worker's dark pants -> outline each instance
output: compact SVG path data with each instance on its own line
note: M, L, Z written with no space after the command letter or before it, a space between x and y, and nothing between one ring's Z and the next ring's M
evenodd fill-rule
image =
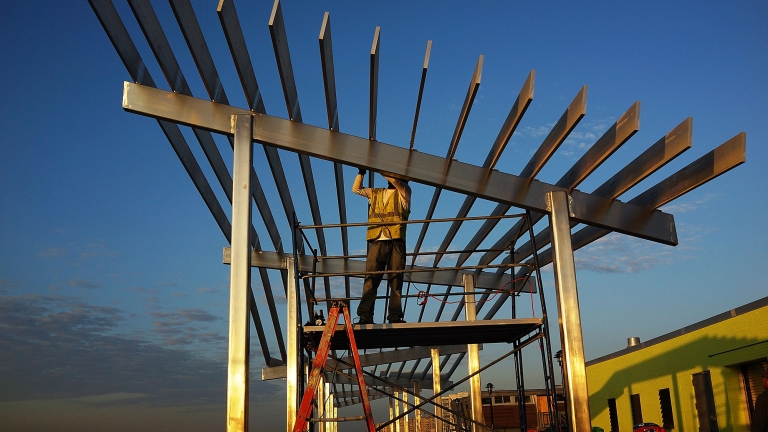
M366 272L389 270L403 270L405 265L405 242L401 240L375 240L368 242L368 248L366 266ZM374 306L379 285L384 274L365 275L362 298L358 306L357 313L362 319L373 320ZM398 320L403 318L403 314L401 302L401 292L403 281L403 273L388 274L388 280L390 293L387 320Z

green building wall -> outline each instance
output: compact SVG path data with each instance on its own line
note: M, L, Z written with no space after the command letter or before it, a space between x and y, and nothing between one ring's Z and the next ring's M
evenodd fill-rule
M639 393L643 421L663 425L658 390L670 389L674 427L673 432L698 432L699 428L692 381L692 374L709 370L711 378L719 432L749 432L748 410L742 383L740 365L768 358L768 297L760 300L644 343L589 362L586 368L589 392L590 411L593 426L599 426L607 432L611 430L607 400L615 398L619 432L631 432L633 427L630 395Z

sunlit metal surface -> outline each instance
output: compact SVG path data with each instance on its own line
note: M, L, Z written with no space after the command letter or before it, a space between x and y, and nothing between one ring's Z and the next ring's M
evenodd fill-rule
M561 192L549 192L548 197L551 203L550 224L553 235L555 289L557 294L558 313L563 356L563 367L565 372L566 404L570 431L591 432L591 421L588 406L588 394L580 314L577 290L576 274L570 235L569 204L568 194Z

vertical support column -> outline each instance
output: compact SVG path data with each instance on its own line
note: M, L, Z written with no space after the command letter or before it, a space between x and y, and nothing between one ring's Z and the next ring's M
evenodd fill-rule
M321 376L317 389L316 402L316 408L317 418L323 418L325 411L325 401L327 396L326 391L326 385L324 378ZM317 428L318 432L326 432L326 422L317 422Z
M394 391L394 400L393 398L394 406L394 417L398 417L400 413L400 409L401 403L399 398L402 392ZM394 432L401 432L401 418L394 423Z
M402 392L403 406L403 410L404 412L408 410L408 400L409 396L407 392ZM409 432L409 419L407 415L403 417L403 426L404 424L403 431L405 432Z
M395 416L395 409L394 405L395 401L394 397L390 396L389 399L389 413L390 415L389 420L391 421ZM395 428L394 422L389 425L389 431L394 432Z
M324 407L323 411L327 418L333 418L333 396L331 392L331 388L329 383L324 383L324 394L325 398L323 402L322 402ZM332 422L327 421L320 424L324 427L323 432L332 432L333 429Z
M229 328L227 406L227 432L246 432L248 425L249 313L250 265L251 189L250 176L252 165L252 117L248 114L239 114L231 116L231 125L234 137L233 187L232 208Z
M287 272L287 349L286 373L287 395L286 405L287 409L287 432L292 432L297 416L297 409L298 389L297 385L299 352L298 345L298 339L297 290L295 266L293 256L286 256L285 261Z
M420 399L421 389L421 382L416 380L413 381L414 391L414 405L417 405L421 403L421 397ZM419 409L415 411L414 416L416 424L415 429L416 432L422 432L421 427L421 410Z
M554 271L563 359L567 411L570 431L577 432L590 432L591 428L581 322L578 300L575 266L571 241L569 198L565 191L553 191L547 193L547 199L552 240Z
M433 381L433 395L441 392L440 364L439 359L439 348L431 348L432 369ZM434 415L435 419L434 424L435 428L435 432L442 432L442 410L438 400L433 401L438 404L434 409Z
M482 408L481 386L480 375L476 374L470 378L469 383L471 410L472 419L477 422L484 423ZM465 296L465 309L466 321L476 321L476 307L474 291L474 279L473 275L465 275L463 277L463 281ZM468 344L467 348L468 360L468 374L472 375L480 369L479 354L479 348L478 344ZM473 423L472 431L478 431L477 426Z

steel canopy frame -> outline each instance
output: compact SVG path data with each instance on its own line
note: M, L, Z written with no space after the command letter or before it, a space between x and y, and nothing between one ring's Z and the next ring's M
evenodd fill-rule
M208 100L195 99L148 0L129 0L132 11L173 93L158 90L111 0L88 0L134 82L125 84L123 105L126 110L155 118L226 238L232 244L232 272L240 274L252 263L257 262L282 360L272 358L252 290L242 276L232 277L232 292L238 292L256 328L268 372L284 366L298 374L291 360L296 358L296 313L289 310L286 348L266 269L279 269L288 298L298 296L298 280L288 276L307 266L303 257L295 262L284 252L276 221L253 166L236 169L231 177L210 133L225 134L236 153L232 118L249 118L253 128L247 141L262 144L288 224L293 224L295 209L277 148L298 154L312 221L321 226L320 211L311 164L312 157L333 161L339 219L346 224L346 207L343 191L343 165L359 167L435 187L435 204L442 188L467 196L456 217L466 217L477 197L498 203L493 215L503 215L513 206L553 218L547 195L560 196L557 229L571 241L552 239L550 228L542 229L531 242L520 245L502 263L518 262L551 243L553 247L538 255L540 266L554 261L557 267L567 266L568 254L614 231L670 245L678 243L673 217L657 208L744 162L747 139L744 132L626 203L615 199L691 146L692 120L686 120L591 194L573 189L636 131L639 111L637 103L556 185L545 184L534 177L585 114L586 86L582 88L519 177L493 170L507 142L532 100L534 71L530 74L483 166L472 166L452 159L479 84L483 56L478 62L446 159L414 151L414 140L432 41L427 43L409 150L376 141L376 125L381 31L376 27L370 57L369 139L339 133L329 14L324 15L319 38L329 129L302 124L280 1L274 1L269 28L290 121L267 115L233 1L220 0L217 12L249 109L231 108L190 0L168 0L207 92ZM233 204L233 219L231 224L180 130L178 124L191 126L227 199ZM237 202L231 181L241 182L249 178L248 213L254 200L275 252L263 251L251 217L243 223L243 199ZM417 273L423 284L458 285L462 272ZM475 233L457 267L472 257L497 222L489 220ZM404 354L382 354L379 361L402 362L429 357L423 349ZM435 268L462 225L456 220L444 238L433 263ZM575 297L575 274L558 277L557 288ZM496 241L495 250L507 247L525 227L515 227ZM504 271L476 273L477 286L494 284ZM567 350L568 371L579 370L579 346ZM483 319L491 319L510 295L504 291ZM498 252L486 251L480 259L480 266L498 261ZM244 330L242 308L229 324ZM245 430L247 411L234 423L232 430ZM315 228L322 255L326 254L322 228ZM573 419L575 430L587 430L588 419ZM568 372L572 387L578 391L583 379ZM239 353L247 355L248 339L235 343ZM563 234L578 223L589 225L570 236ZM580 333L580 324L566 324L566 334ZM236 384L238 394L247 396L247 380ZM348 240L345 227L342 231L343 255L348 255ZM452 354L466 351L444 349L443 368ZM458 365L459 360L442 378L447 380ZM564 193L570 201L564 213L562 201ZM463 301L452 314L455 321L462 309ZM287 373L290 386L302 385L293 378ZM345 278L345 291L349 298L349 278ZM243 239L251 251L243 255ZM341 391L339 397L348 397L352 392ZM525 267L517 275L530 274ZM558 307L574 308L558 301ZM421 248L422 234L415 249ZM239 335L229 341L243 340Z
M383 173L396 177L541 213L547 213L545 193L565 189L561 187L500 172L456 161L449 163L443 158L387 144L262 114L254 114L253 140L265 145ZM677 245L677 238L673 216L660 211L604 198L575 190L571 192L573 221L669 245ZM123 96L123 107L126 111L171 122L199 128L230 136L227 119L236 114L250 113L244 110L132 83L125 82Z

